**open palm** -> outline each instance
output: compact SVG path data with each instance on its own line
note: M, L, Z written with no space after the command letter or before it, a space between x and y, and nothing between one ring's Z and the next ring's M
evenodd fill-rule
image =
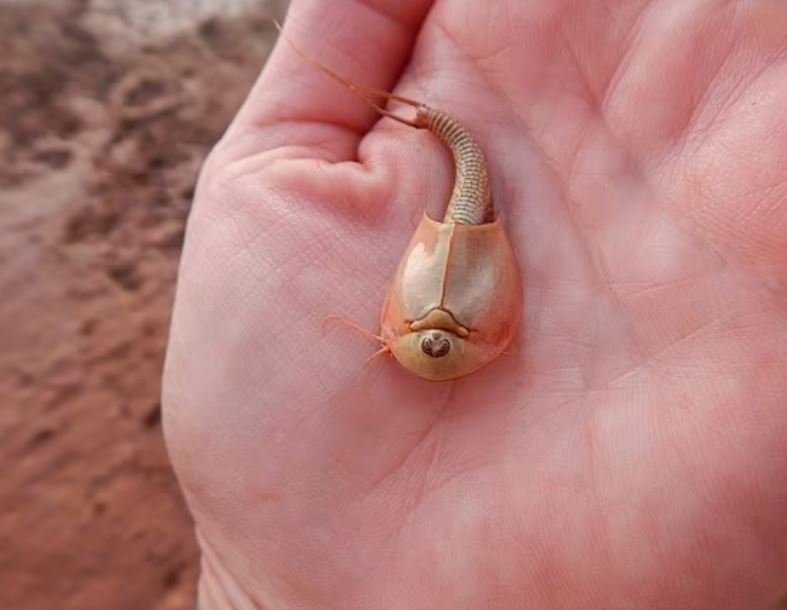
M384 291L423 208L439 216L453 186L450 158L431 135L375 116L363 103L280 43L248 101L203 171L184 253L165 379L165 425L171 454L197 525L204 558L201 591L205 608L326 609L752 609L773 607L787 589L787 33L787 6L780 0L577 0L472 2L378 1L343 3L301 0L291 10L286 32L297 44L352 80L419 99L453 114L473 132L488 154L496 202L520 258L525 278L525 321L512 352L475 374L452 383L422 382L385 357L363 366L376 345L340 327L323 334L320 321L335 313L375 330Z

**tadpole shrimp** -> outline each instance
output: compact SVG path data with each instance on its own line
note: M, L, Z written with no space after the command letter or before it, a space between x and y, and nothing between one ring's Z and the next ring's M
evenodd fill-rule
M497 215L492 196L487 159L479 144L460 122L443 111L418 101L350 81L299 49L284 35L281 24L275 24L288 44L302 57L355 94L380 114L413 128L427 130L440 140L452 154L455 170L454 187L442 221L434 220L424 213L400 261L381 310L379 336L350 323L356 329L380 342L383 346L375 355L389 353L404 367L421 378L436 381L452 380L473 373L496 359L509 345L519 328L522 315L523 287L521 272L509 239ZM415 108L415 115L411 120L390 112L374 101L373 96Z

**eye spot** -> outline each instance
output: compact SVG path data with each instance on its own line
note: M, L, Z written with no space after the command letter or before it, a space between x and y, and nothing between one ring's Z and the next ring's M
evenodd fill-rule
M424 353L429 356L435 358L443 357L449 353L451 348L451 341L440 332L433 332L423 337L421 344L421 348Z

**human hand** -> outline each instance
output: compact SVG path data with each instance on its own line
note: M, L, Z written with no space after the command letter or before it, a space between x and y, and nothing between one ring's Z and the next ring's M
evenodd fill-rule
M787 588L787 54L787 6L780 1L586 0L467 2L386 1L341 3L295 0L287 25L288 35L302 48L355 82L386 88L441 108L467 125L488 153L496 202L520 258L525 276L525 319L514 353L457 382L434 384L414 377L390 360L363 365L375 346L339 328L323 336L321 319L337 313L374 329L385 289L423 207L439 215L450 194L453 170L446 154L430 135L374 116L365 105L280 43L243 109L204 169L187 235L165 375L165 430L174 464L195 520L203 555L201 590L205 610L236 608L297 609L667 609L751 610L773 606Z

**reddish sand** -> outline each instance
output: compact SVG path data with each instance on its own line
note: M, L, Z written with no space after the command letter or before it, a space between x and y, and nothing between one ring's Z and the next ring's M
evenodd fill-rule
M144 2L145 16L122 13L133 1L47 0L0 4L0 333L0 608L12 610L191 610L198 563L192 527L167 459L160 429L160 374L180 248L198 166L225 126L259 70L274 35L262 12L263 2L238 2L221 17L191 14L176 2Z

